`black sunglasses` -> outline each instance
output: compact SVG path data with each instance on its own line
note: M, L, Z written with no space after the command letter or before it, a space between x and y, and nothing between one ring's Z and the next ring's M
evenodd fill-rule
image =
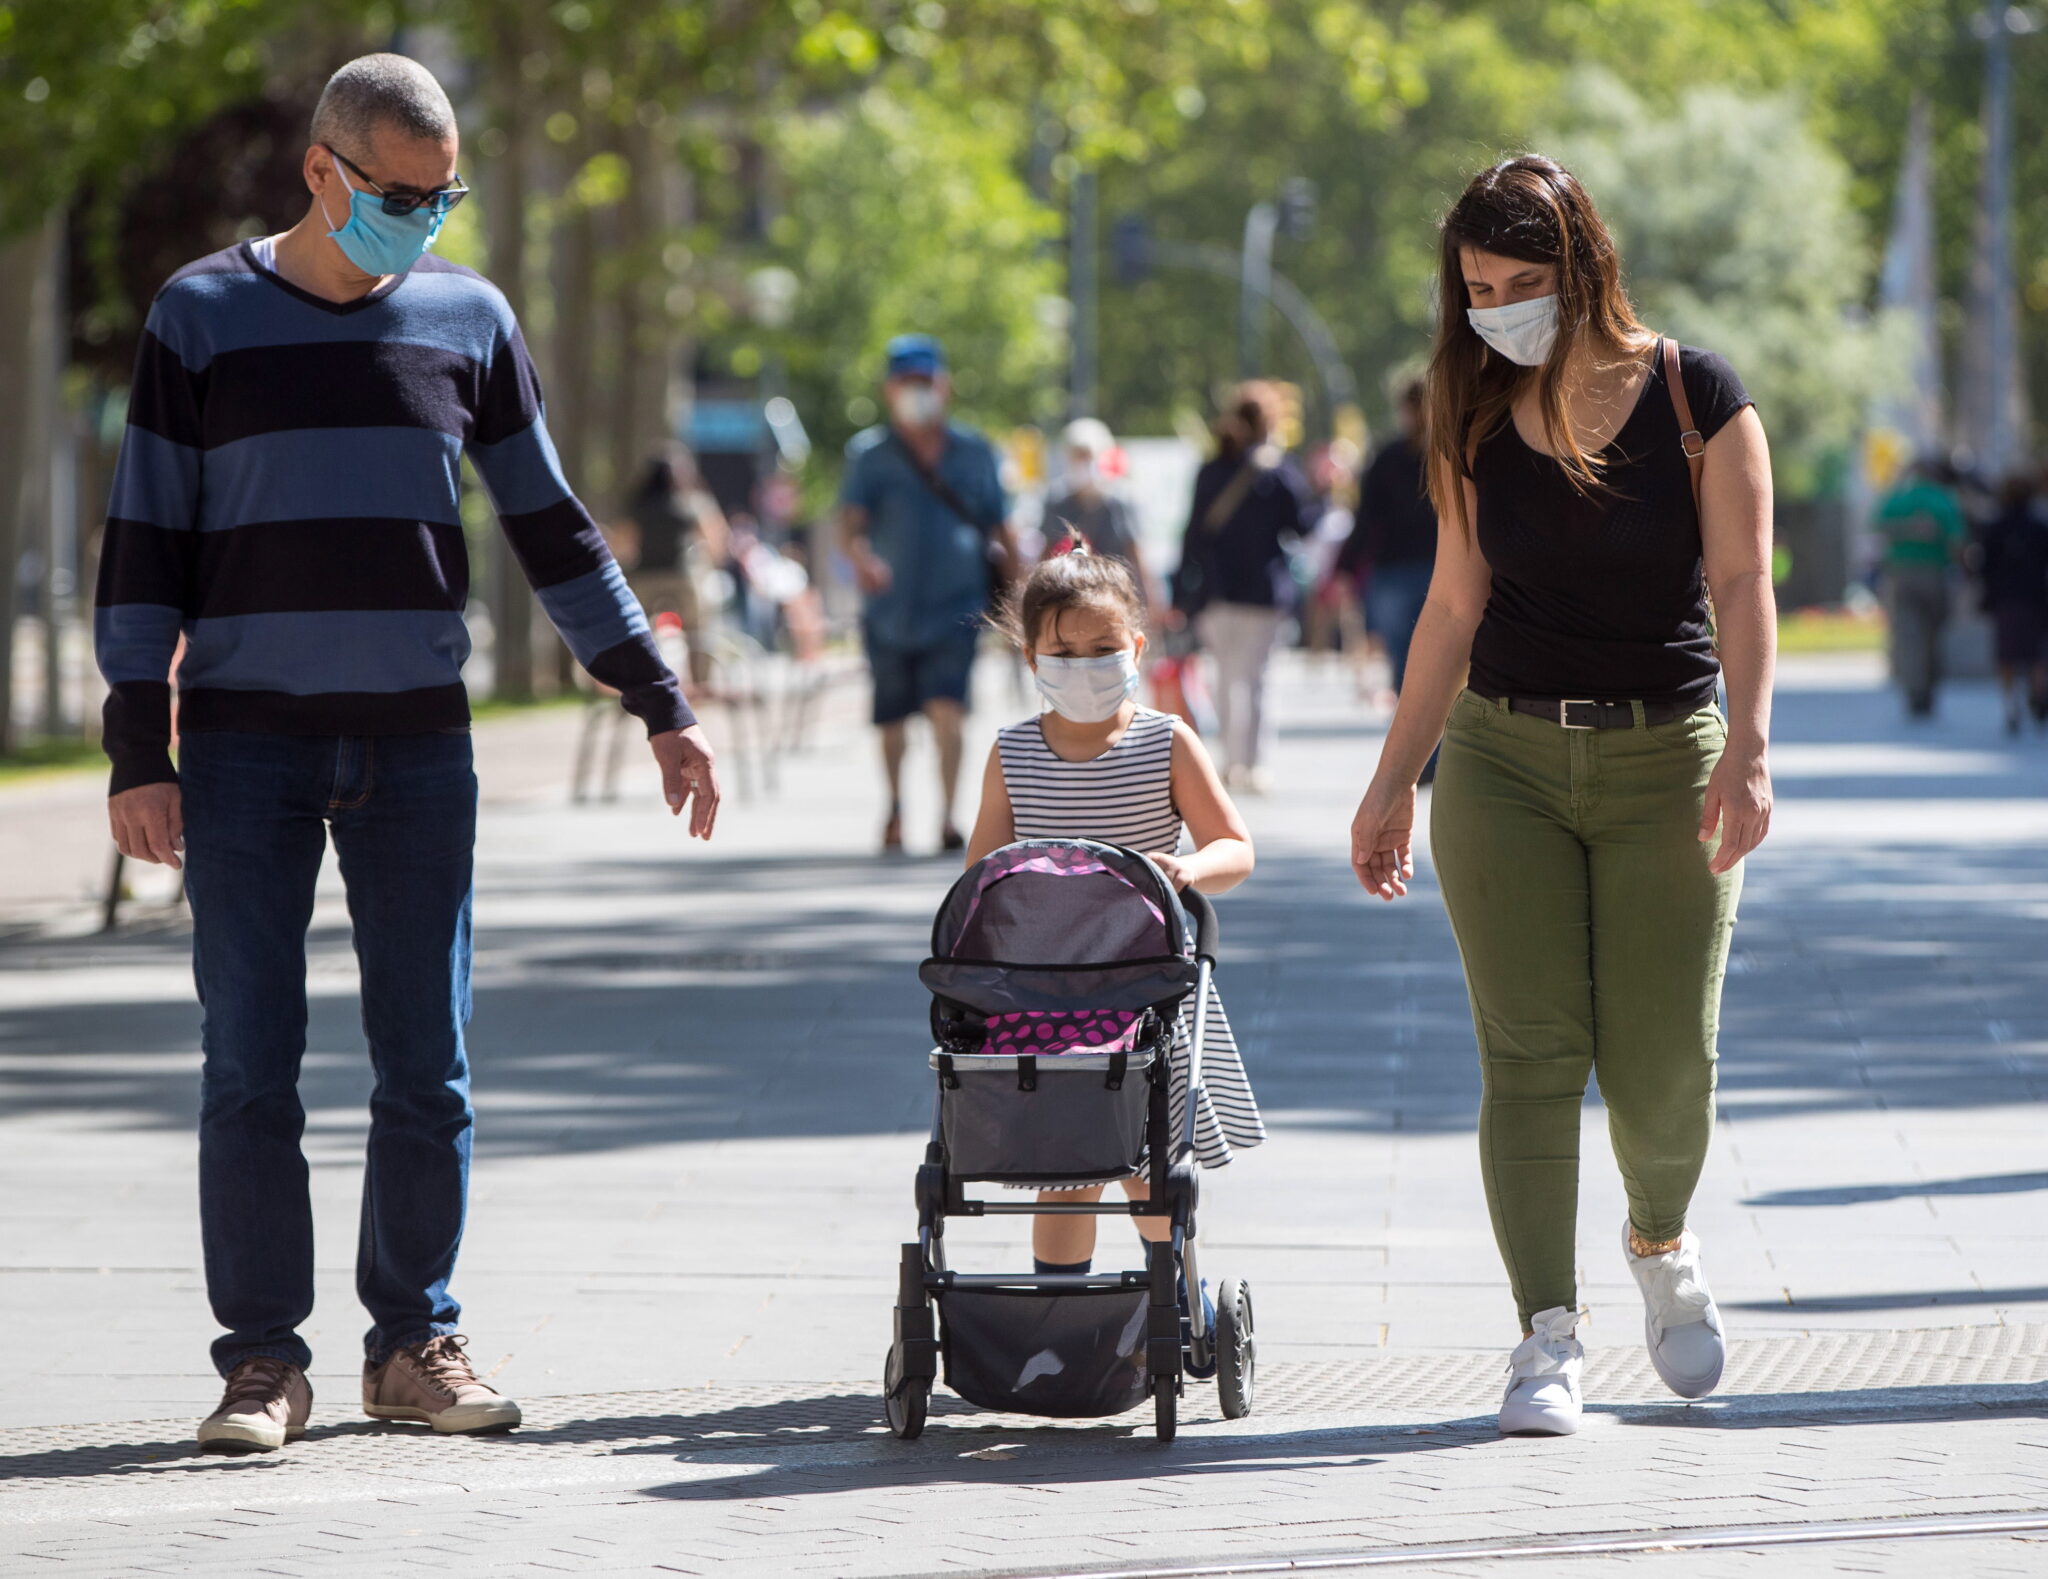
M339 151L329 146L328 151L353 174L371 187L382 200L382 209L388 215L399 217L409 216L423 207L430 207L435 216L443 216L460 203L470 190L458 175L450 185L428 193L404 192L390 192Z

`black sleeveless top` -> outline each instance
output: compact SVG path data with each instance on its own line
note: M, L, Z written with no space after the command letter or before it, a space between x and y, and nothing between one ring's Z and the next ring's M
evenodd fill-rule
M1720 671L1711 643L1699 524L1660 353L1634 407L1604 454L1603 489L1589 497L1575 490L1559 462L1528 447L1509 421L1479 445L1474 461L1478 546L1492 573L1491 593L1471 649L1470 684L1485 695L1705 704L1714 696ZM1716 353L1681 346L1681 376L1697 429L1708 441L1751 400L1733 369Z

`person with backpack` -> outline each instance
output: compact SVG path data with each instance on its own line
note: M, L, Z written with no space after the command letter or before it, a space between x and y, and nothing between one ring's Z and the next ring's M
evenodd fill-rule
M1432 807L1432 854L1464 964L1484 1079L1478 1133L1485 1191L1521 1322L1498 1422L1503 1433L1570 1434L1581 1418L1576 1231L1581 1113L1588 1077L1596 1073L1630 1207L1619 1247L1644 1300L1646 1344L1657 1374L1682 1398L1712 1392L1724 1367L1722 1327L1686 1217L1713 1132L1717 1023L1744 857L1766 837L1772 808L1767 749L1776 630L1770 576L1772 476L1764 431L1736 373L1722 357L1655 335L1635 317L1612 238L1580 182L1551 160L1533 155L1505 160L1474 177L1441 226L1438 331L1428 381L1425 450L1440 526L1433 579L1410 652L1405 689L1353 827L1351 866L1366 891L1391 901L1412 879L1417 776L1442 736Z
M1215 705L1221 732L1225 782L1255 794L1270 789L1269 763L1275 730L1267 703L1268 669L1281 632L1299 597L1289 550L1314 529L1318 510L1306 482L1273 440L1281 412L1280 390L1268 381L1248 381L1238 388L1215 425L1217 452L1197 473L1190 516L1174 581L1176 608L1215 663Z
M862 629L873 680L873 721L879 732L890 803L881 842L885 854L903 852L901 781L909 718L922 712L931 727L939 761L940 847L949 853L966 847L954 813L973 664L984 617L1018 560L995 448L980 432L947 419L951 387L942 348L930 335L906 334L890 340L886 351L885 420L850 441L841 489L840 538L863 594Z

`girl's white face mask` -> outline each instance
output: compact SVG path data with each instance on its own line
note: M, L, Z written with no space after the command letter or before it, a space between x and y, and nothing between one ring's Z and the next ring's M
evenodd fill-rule
M1498 307L1481 309L1467 308L1468 321L1489 347L1519 366L1541 366L1549 356L1558 331L1558 301L1555 293Z
M1036 655L1033 674L1039 692L1052 709L1075 723L1094 723L1109 720L1135 694L1140 681L1135 647L1099 657L1069 658Z

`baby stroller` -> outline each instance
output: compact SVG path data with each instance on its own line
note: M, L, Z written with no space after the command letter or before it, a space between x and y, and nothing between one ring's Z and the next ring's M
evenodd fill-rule
M921 979L931 991L937 1097L932 1135L916 1181L919 1241L902 1246L899 1293L884 1381L888 1426L905 1441L921 1434L934 1379L984 1408L1049 1417L1120 1415L1152 1399L1158 1440L1172 1440L1187 1361L1200 1373L1214 1360L1223 1415L1243 1418L1252 1408L1255 1354L1250 1293L1241 1279L1221 1286L1211 1330L1196 1265L1197 1169L1193 1152L1206 998L1217 945L1215 911L1200 893L1179 894L1143 853L1090 840L1042 839L1016 842L992 853L961 876L939 911ZM1148 1244L1144 1270L1076 1275L967 1275L947 1269L944 1239L947 1218L1045 1213L1171 1217L1171 1240ZM1144 1169L1150 1200L1055 1203L969 1199L966 1185L1067 1186L1118 1180ZM1170 1061L1181 1004L1196 995L1181 1122L1172 1121Z

